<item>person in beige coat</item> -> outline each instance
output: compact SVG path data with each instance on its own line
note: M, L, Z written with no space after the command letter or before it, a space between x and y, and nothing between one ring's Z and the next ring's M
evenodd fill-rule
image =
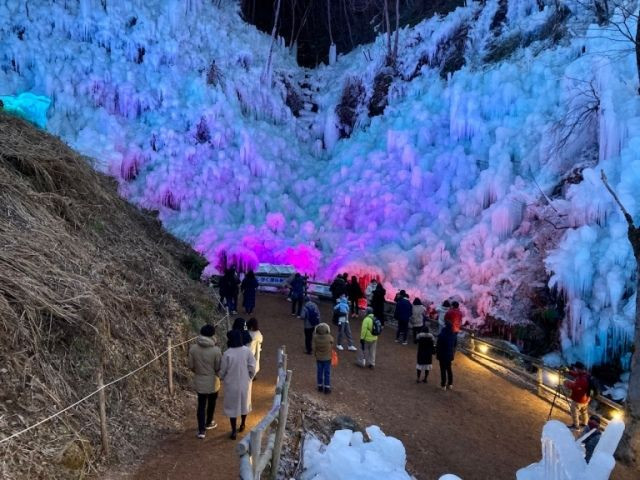
M213 418L220 385L218 375L221 365L222 354L213 337L215 333L215 326L207 324L202 327L196 341L189 349L188 366L195 374L193 380L193 387L197 394L197 415L198 429L197 438L205 439L205 430L218 427Z
M325 323L320 323L315 328L312 343L312 350L316 358L317 370L317 385L318 391L327 394L331 393L330 374L331 376L331 360L334 340L331 334L329 325Z
M242 332L238 330L232 330L228 335L228 348L222 356L221 366L219 376L223 382L224 390L223 409L225 415L229 417L232 431L229 438L236 439L236 432L242 432L245 428L246 417L251 410L251 380L255 374L256 362L254 355L248 347L243 345ZM241 416L240 428L236 430L237 417Z

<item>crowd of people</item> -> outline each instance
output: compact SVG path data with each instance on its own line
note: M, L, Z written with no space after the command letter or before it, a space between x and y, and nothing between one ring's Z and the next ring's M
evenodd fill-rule
M333 303L332 322L337 329L337 338L332 337L330 324L322 321L319 305L307 294L307 278L295 272L285 282L291 307L291 315L303 320L304 338L304 353L314 356L316 363L317 390L326 394L331 393L331 367L336 363L339 350L357 352L356 364L363 368L375 369L377 343L386 322L386 291L382 283L373 278L364 290L357 278L346 273L337 276L329 287ZM194 387L197 393L198 438L205 438L206 430L218 426L213 419L219 389L224 388L224 414L229 417L232 439L245 429L246 418L251 409L251 385L260 368L260 354L263 337L258 327L258 320L252 317L248 322L241 318L236 318L232 330L227 333L227 349L223 355L215 340L215 328L205 324L189 352L189 366L194 372ZM453 363L463 322L463 314L457 301L447 299L438 307L415 296L412 301L405 290L399 290L394 299L393 318L397 324L395 342L403 346L408 345L410 337L416 346L416 383L427 383L435 355L440 367L440 386L444 391L453 389ZM600 418L596 415L588 416L588 407L592 393L591 376L579 361L569 373L573 380L566 381L564 385L570 392L571 413L573 421L569 428L576 430L583 429L580 440L585 447L587 463L600 437ZM258 282L253 271L248 271L241 281L234 268L228 268L220 280L221 307L236 315L239 292L243 294L243 308L248 315L255 310ZM350 321L361 316L363 310L358 349L353 336Z

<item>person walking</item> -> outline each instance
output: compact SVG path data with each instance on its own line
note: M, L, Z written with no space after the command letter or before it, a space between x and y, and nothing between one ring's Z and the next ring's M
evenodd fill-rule
M455 347L455 336L452 331L451 323L446 323L444 327L437 337L436 350L436 356L439 361L441 377L441 387L443 390L452 389L453 383L452 360L453 362Z
M444 319L445 323L450 323L452 327L452 332L457 336L461 329L463 317L462 313L459 308L459 304L456 300L451 303L451 307L445 314Z
M240 288L243 294L243 307L246 314L251 314L255 308L256 298L256 292L259 285L253 270L249 270L244 278L241 283Z
M197 394L197 417L198 431L196 436L200 439L205 439L205 430L216 428L218 424L213 420L220 384L220 380L218 376L221 366L222 354L214 339L215 329L214 325L206 324L200 330L200 334L197 338L195 343L190 346L188 357L188 368L194 372L193 387Z
M428 327L425 325L417 335L417 342L418 344L416 370L417 374L416 383L420 383L421 372L424 372L424 377L422 381L423 383L427 383L429 373L432 368L432 359L435 349L434 337L429 331Z
M362 289L360 285L356 276L352 276L347 291L349 300L351 306L352 318L356 318L359 313L359 307L358 303L361 298L363 298L363 294Z
M345 349L342 345L344 338L346 338L348 345L348 351L357 351L357 348L354 346L353 341L352 334L349 322L349 306L347 298L345 294L343 294L338 300L334 308L334 313L338 318L338 327L339 329L337 339L337 349L341 351Z
M240 282L238 278L234 266L225 270L225 272L220 282L220 295L224 302L230 314L237 314L237 301Z
M445 322L445 316L451 306L449 300L445 300L442 304L442 305L436 308L436 310L438 317L437 322L438 320L438 325L439 329L438 333L444 328Z
M426 322L426 308L421 302L420 298L416 297L413 302L412 309L412 313L409 325L412 329L413 343L417 345L417 335L422 329Z
M305 354L312 354L312 340L315 328L320 322L320 312L317 304L310 299L307 295L305 298L305 304L302 310L302 317L304 321L305 349Z
M365 315L361 327L360 339L362 348L358 361L358 366L366 367L373 369L375 365L378 335L379 335L378 329L381 329L381 324L378 323L378 328L375 327L376 320L373 314L373 310L371 307L367 307Z
M402 343L402 345L408 345L407 341L409 324L412 315L413 309L410 301L409 301L407 293L402 289L397 296L397 300L394 313L394 317L398 324L395 342L398 343Z
M373 309L374 317L379 319L384 326L386 320L385 315L385 307L386 299L385 301L386 291L380 281L376 286L376 287L372 294L371 305Z
M315 328L312 343L312 348L316 359L317 371L317 387L318 391L327 394L331 393L331 358L334 341L330 333L330 328L328 324L324 323L319 323Z
M342 295L347 293L347 285L345 280L342 275L337 275L333 282L332 282L329 288L332 295L333 303L334 301L334 305Z
M259 329L258 320L252 316L247 323L247 329L251 337L251 341L249 347L256 361L255 373L252 380L255 380L258 373L260 369L260 359L262 347L263 340L263 336Z
M588 407L591 399L589 395L590 376L585 366L582 362L576 362L573 367L568 373L575 380L566 380L563 385L571 391L570 398L570 412L572 417L573 423L567 426L571 429L577 430L580 427L586 426L588 421Z
M291 283L291 298L292 302L291 309L291 315L300 318L304 299L305 291L305 282L303 278L300 273L296 273L294 278Z
M238 330L231 330L229 338L228 349L223 353L219 375L224 387L223 409L226 416L230 418L231 431L230 438L235 440L238 432L244 431L246 418L251 410L251 380L255 374L256 360L248 347L243 345L242 332ZM241 416L241 424L237 430L237 416Z

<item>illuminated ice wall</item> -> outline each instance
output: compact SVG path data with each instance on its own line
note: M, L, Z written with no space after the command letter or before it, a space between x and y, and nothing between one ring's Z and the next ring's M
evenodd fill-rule
M274 43L272 84L262 80L271 39L243 23L233 1L30 1L0 1L0 96L29 91L53 98L48 128L96 161L96 167L118 178L122 194L138 205L159 211L161 220L170 231L193 244L215 266L226 260L249 268L259 262L290 263L305 272L327 279L337 271L380 274L392 293L397 287L436 301L452 294L464 299L470 320L478 322L488 313L518 323L527 312L518 311L520 286L550 280L568 295L568 316L562 328L562 347L569 360L582 359L591 364L615 354L633 334L635 264L626 237L625 223L598 179L603 168L631 213L640 213L634 194L640 186L640 166L634 153L640 149L640 127L633 51L623 42L610 42L617 33L590 25L594 13L571 1L567 32L559 42L544 34L557 13L554 1L541 8L534 0L511 0L498 30L494 23L499 2L470 3L445 17L428 20L401 33L397 76L389 88L389 103L383 115L369 118L366 109L385 51L384 38L339 58L335 65L307 71L297 68L292 53L278 41ZM349 139L339 139L340 120L334 112L346 81L360 81L364 88L354 130ZM445 46L459 39L463 31L465 67L443 78L435 65ZM517 37L522 45L501 61L487 61L496 44ZM296 118L286 103L292 85L303 85L304 112ZM578 128L571 128L573 119L588 111Z

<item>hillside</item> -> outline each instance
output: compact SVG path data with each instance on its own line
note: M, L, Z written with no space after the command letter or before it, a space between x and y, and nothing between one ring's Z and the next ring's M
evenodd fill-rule
M96 388L96 370L103 361L105 382L111 381L154 357L165 348L168 334L176 341L187 339L202 323L213 320L213 304L207 289L191 278L198 278L204 262L186 245L167 234L149 212L141 212L118 196L115 182L91 169L88 158L78 155L57 138L38 130L23 121L0 114L0 388L0 431L3 438L66 407ZM0 475L3 479L26 478L78 478L78 474L60 465L64 452L82 451L69 445L99 445L96 396L58 418L0 446ZM180 421L181 394L168 399L164 363L158 362L107 391L109 428L114 451L120 459L130 457L157 430ZM101 463L98 452L88 447L83 472L92 472ZM186 373L181 361L176 362L178 385L186 385Z

